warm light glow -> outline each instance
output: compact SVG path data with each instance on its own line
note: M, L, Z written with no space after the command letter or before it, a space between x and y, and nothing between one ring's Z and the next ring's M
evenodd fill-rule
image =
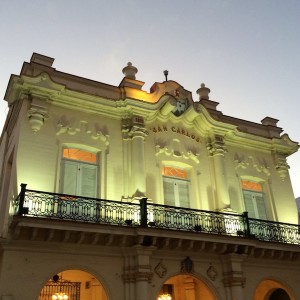
M97 160L96 158L96 154L86 151L74 148L65 148L67 149L63 149L63 157L69 159L86 162L93 163L95 164Z
M187 171L183 170L183 169L171 167L165 166L162 171L163 175L171 177L181 178L182 179L186 179L188 178L188 174Z
M52 295L52 300L67 300L69 298L68 295L62 292L58 293L56 293Z
M170 294L161 294L158 298L157 300L172 300L172 298Z
M262 185L259 183L247 180L242 180L242 188L248 190L259 192L263 191L262 190Z

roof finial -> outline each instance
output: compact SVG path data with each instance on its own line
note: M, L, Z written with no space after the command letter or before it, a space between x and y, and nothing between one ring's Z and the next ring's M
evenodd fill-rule
M199 95L199 100L209 100L209 97L210 89L204 86L206 85L203 83L201 83L201 87L195 92Z
M138 71L138 69L134 66L133 66L131 62L128 62L126 67L124 67L122 71L126 78L134 79L135 81L136 77L135 76Z

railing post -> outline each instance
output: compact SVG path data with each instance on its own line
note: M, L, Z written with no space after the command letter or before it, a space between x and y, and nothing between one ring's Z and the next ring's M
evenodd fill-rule
M23 215L24 213L24 209L25 193L27 184L22 183L20 186L21 186L21 190L19 196L19 204L18 215Z
M245 229L245 235L248 237L250 237L251 232L250 231L250 225L249 220L248 213L247 211L243 213L244 223L246 228Z
M141 198L140 201L140 225L143 227L147 227L147 198Z

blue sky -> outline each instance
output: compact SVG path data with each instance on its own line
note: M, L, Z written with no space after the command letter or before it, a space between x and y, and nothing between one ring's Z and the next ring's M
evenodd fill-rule
M0 96L2 100L11 73L19 74L23 61L28 61L34 51L55 58L54 67L62 71L118 86L123 76L121 70L130 60L139 70L136 78L145 82L144 89L148 90L155 81L164 81L163 70L169 69L169 78L176 81L192 92L197 101L196 91L203 81L211 90L210 98L220 103L218 107L224 114L259 123L266 116L279 119L278 126L282 127L292 140L300 141L299 115L300 47L300 0L254 0L250 1L236 0L154 0L150 1L144 0L87 0L83 1L71 0L26 0L0 0L0 36L1 40L0 55ZM300 195L300 152L289 158L290 172L296 198ZM0 101L0 128L8 111L4 101Z

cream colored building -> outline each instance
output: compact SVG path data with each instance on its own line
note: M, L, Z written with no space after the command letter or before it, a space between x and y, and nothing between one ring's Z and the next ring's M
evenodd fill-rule
M123 69L124 77L119 86L113 86L57 71L53 66L54 59L34 53L29 63L24 63L20 75L11 75L5 96L10 108L1 138L0 151L0 250L0 300L38 300L55 299L56 292L73 300L150 300L161 299L188 300L271 300L300 299L300 240L297 209L290 180L286 158L298 150L298 144L290 139L277 125L278 120L266 116L259 124L224 115L217 109L218 103L209 99L209 89L202 83L197 92L199 99L193 100L191 93L176 82L167 80L153 85L148 93L142 89L144 82L136 79L137 69L130 63Z

